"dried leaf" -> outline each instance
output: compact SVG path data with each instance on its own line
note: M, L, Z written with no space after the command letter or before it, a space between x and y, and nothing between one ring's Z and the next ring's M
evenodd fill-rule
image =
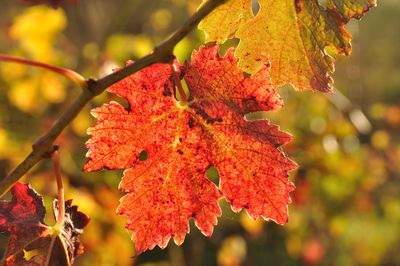
M39 194L28 185L17 182L11 190L12 196L12 201L0 201L0 233L10 231L10 237L7 250L1 262L8 266L15 265L44 265L47 260L50 265L69 265L73 263L75 257L79 255L83 252L83 246L81 245L78 237L82 232L83 227L88 223L89 219L86 215L78 211L76 206L71 205L71 200L65 202L66 211L65 218L65 222L61 232L55 232L52 227L48 226L44 223L44 218L46 213L42 198ZM25 253L35 251L37 252L32 258L25 258ZM59 211L55 209L55 213Z

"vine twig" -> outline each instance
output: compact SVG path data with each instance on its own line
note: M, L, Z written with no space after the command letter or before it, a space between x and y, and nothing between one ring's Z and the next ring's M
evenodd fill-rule
M54 172L56 180L57 186L58 202L58 208L57 219L56 223L52 228L52 232L50 245L48 250L49 250L48 254L46 255L45 266L49 266L52 255L52 251L54 247L56 239L63 233L63 229L65 220L65 209L64 190L62 182L61 173L60 160L60 156L57 147L52 154L51 157L53 164ZM62 241L60 242L64 245ZM70 265L69 263L68 261L68 265ZM68 260L68 255L67 258Z
M179 41L183 39L200 21L219 5L227 0L210 0L203 5L179 28L168 38L154 49L152 53L136 61L132 64L97 80L91 79L86 80L86 85L81 93L56 121L49 130L32 145L32 151L10 174L0 181L0 198L12 187L12 185L16 182L44 157L48 153L53 151L53 144L55 140L67 125L73 120L86 104L96 96L102 93L107 87L140 70L152 64L159 62L167 62L172 57L173 49Z
M55 66L48 64L35 61L23 58L7 55L4 54L0 54L0 61L6 62L17 63L21 64L34 66L49 70L62 75L70 79L80 86L80 87L84 87L86 85L86 81L85 78L78 73L72 70L65 68Z

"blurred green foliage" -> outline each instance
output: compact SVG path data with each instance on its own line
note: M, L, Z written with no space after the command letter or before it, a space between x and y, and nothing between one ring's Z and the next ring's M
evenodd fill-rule
M82 238L87 252L76 261L76 265L183 265L219 265L224 266L247 265L400 265L400 154L400 61L398 25L400 2L396 0L379 1L379 7L370 11L361 23L353 21L347 28L354 34L353 53L350 58L338 58L335 80L338 92L335 96L308 92L298 93L289 88L279 89L286 105L279 111L265 115L294 136L294 141L283 149L301 166L291 177L297 186L290 209L290 221L284 227L258 220L253 221L244 213L234 214L224 200L220 202L223 213L211 239L204 237L194 226L181 248L170 243L166 250L154 249L135 258L133 244L124 228L124 218L114 215L122 193L117 189L122 172L109 171L87 174L80 172L85 160L86 129L95 122L89 113L90 109L112 99L119 100L106 93L99 96L82 112L56 141L60 144L67 198L73 198L78 207L92 218ZM199 6L200 0L162 0L158 1L124 0L107 1L81 0L79 5L58 9L42 6L30 7L14 0L3 0L1 4L0 29L0 52L24 57L73 69L88 77L99 77L124 64L129 59L135 60L151 51L152 47L166 37ZM27 154L33 141L44 132L80 91L62 77L45 71L19 65L0 63L0 178L10 172ZM47 208L56 194L50 162L43 161L23 179L45 196ZM191 51L203 42L202 32L194 31L177 46L174 52L181 61L188 59ZM2 235L0 239L0 249L4 250L8 236Z

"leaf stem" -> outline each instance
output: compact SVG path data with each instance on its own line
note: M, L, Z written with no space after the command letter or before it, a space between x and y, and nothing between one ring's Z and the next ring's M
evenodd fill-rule
M187 97L185 92L182 86L178 71L176 64L172 63L171 62L171 66L173 73L172 78L173 76L173 81L175 85L176 89L177 87L179 97L179 101L186 103L187 101Z
M61 171L60 162L60 158L59 151L55 150L52 155L53 166L57 184L58 204L58 208L57 221L54 227L60 230L60 232L64 224L65 217L64 190L62 182Z
M52 152L54 141L69 123L73 120L86 104L96 96L102 93L107 87L140 70L154 63L161 62L166 62L171 59L175 45L180 41L207 15L218 6L227 0L209 0L204 4L180 27L168 38L154 49L152 53L136 61L132 64L97 80L91 79L86 80L84 88L80 95L74 101L60 116L49 130L32 145L32 152L7 176L0 181L0 198L12 187L12 185L16 182L44 157L47 154Z
M48 64L35 61L19 57L12 56L10 55L0 54L0 61L7 62L9 62L21 64L34 66L45 69L49 70L62 75L68 78L73 81L81 87L83 87L87 84L85 78L78 73L72 70L55 66Z

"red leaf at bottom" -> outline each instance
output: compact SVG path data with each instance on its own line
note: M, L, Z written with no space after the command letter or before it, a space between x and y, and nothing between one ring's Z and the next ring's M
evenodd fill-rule
M71 200L65 202L65 220L61 233L56 235L52 227L47 226L44 222L45 215L46 213L42 197L33 189L28 185L17 182L11 190L12 197L12 201L0 201L0 233L6 232L10 232L10 239L3 259L1 262L8 266L19 265L44 265L47 260L50 265L68 265L72 264L76 256L80 255L83 251L83 247L79 240L79 236L89 220L87 216L77 210L77 206L73 206ZM34 256L28 260L24 257L24 251L37 250L39 254ZM58 212L56 206L53 211Z

